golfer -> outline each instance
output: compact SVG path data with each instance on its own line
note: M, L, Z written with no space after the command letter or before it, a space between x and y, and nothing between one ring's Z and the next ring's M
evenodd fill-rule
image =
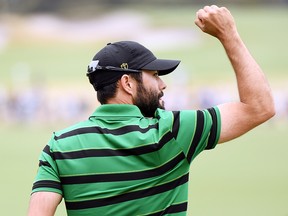
M55 133L40 155L38 172L33 186L29 209L29 216L52 216L63 197L68 216L99 215L119 216L146 215L187 215L188 197L189 168L194 158L204 150L215 148L217 143L223 143L236 138L271 118L274 114L274 106L270 87L260 67L255 61L242 41L237 31L232 14L224 7L220 8L214 5L205 7L197 12L195 23L202 31L219 39L225 50L235 72L238 86L239 102L230 102L202 110L165 111L163 97L166 86L161 77L175 70L181 61L157 59L152 52L138 43L130 41L122 41L108 44L96 54L88 67L87 75L91 84L97 92L97 99L101 104L87 120Z

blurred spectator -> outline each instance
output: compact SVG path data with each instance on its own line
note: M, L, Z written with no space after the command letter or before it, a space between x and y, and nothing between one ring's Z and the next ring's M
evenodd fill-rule
M0 121L3 122L29 123L46 122L51 123L55 122L78 121L83 120L83 117L92 113L95 106L96 96L95 97L95 101L88 100L85 92L74 93L72 88L71 91L63 92L60 90L50 90L36 85L28 87L24 90L16 89L8 93L8 90L0 86ZM191 90L182 88L181 91L176 88L170 89L165 91L166 110L187 109L202 109L210 107L232 98L232 92L224 88L219 89L210 87L208 90L199 89ZM277 116L273 120L284 120L288 122L288 92L278 90L274 92Z

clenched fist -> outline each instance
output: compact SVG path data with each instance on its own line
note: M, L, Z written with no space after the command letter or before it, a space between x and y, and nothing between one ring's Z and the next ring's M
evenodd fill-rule
M226 38L232 36L234 36L237 32L236 26L233 17L228 9L224 7L219 7L215 5L211 5L213 6L206 6L202 9L199 10L196 14L195 24L204 32L213 36L217 38L221 41Z

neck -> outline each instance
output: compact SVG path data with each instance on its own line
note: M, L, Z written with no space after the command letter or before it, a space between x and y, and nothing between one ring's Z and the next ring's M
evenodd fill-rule
M110 98L107 102L107 104L134 104L132 98L132 96L131 95L122 93L118 91L115 96L116 97Z

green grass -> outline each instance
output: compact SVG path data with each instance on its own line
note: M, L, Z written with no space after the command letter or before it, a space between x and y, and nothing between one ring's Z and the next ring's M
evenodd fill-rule
M271 121L236 140L219 146L215 150L205 152L195 159L191 169L190 184L190 196L189 215L198 216L244 216L288 216L288 174L287 163L288 141L287 124ZM85 74L86 66L98 48L100 44L42 43L30 39L16 42L11 41L5 50L0 55L0 85L11 87L11 74L15 68L29 66L32 74L32 79L43 79L49 88L62 86L77 90L75 86L87 85ZM40 152L50 137L52 132L70 123L50 124L41 127L40 123L20 124L0 122L1 150L1 215L24 215L27 209L33 180L37 170L37 160ZM188 74L193 84L200 85L221 84L229 82L234 79L231 67L227 60L223 49L215 39L202 34L194 25L194 20L196 8L159 9L149 10L151 24L155 29L159 28L181 26L194 28L195 34L201 39L195 44L189 44L184 48L168 51L155 50L158 57L182 59L183 68L192 72ZM287 73L288 65L287 57L288 17L287 8L231 8L239 27L240 33L253 54L260 63L268 76L273 86L280 88L278 84L287 83L288 77ZM63 202L57 212L58 216L65 215Z

